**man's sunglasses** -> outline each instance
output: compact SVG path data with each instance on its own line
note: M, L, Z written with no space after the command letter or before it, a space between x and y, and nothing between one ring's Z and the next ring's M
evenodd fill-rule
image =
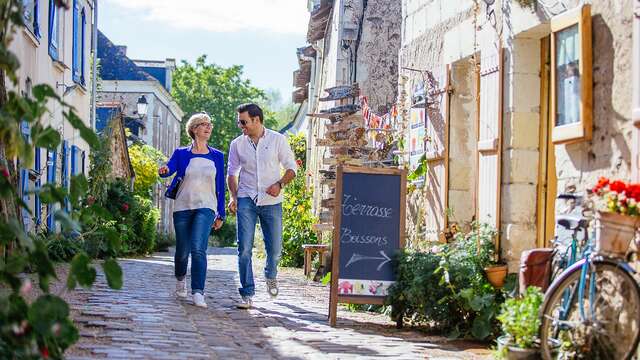
M239 119L241 120L237 120L237 124L240 125L245 126L247 125L247 121L243 119Z

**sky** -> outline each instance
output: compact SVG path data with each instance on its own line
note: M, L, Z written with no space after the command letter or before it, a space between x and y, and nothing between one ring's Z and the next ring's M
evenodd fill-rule
M160 60L175 58L178 62L185 60L193 63L198 56L206 53L208 61L222 66L243 65L245 77L259 88L279 90L285 102L291 99L293 71L298 68L296 49L305 45L309 14L304 0L103 0L99 2L98 28L116 45L127 45L127 56L133 59Z

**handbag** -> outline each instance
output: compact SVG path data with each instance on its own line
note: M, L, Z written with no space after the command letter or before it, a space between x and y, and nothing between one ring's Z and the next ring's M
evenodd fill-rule
M180 186L182 182L182 177L177 177L167 188L164 195L167 198L172 199L176 199Z

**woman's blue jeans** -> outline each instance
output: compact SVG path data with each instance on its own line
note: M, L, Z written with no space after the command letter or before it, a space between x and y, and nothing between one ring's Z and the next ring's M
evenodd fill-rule
M189 254L191 254L192 263L191 272L191 285L192 293L204 293L204 289L207 267L207 260L206 256L208 240L212 225L215 219L215 212L207 207L198 209L178 211L173 213L174 226L176 235L176 248L174 260L175 266L175 275L178 280L184 280L187 271Z
M282 204L258 206L248 197L238 198L237 207L237 232L238 254L239 273L241 285L239 292L241 296L253 296L255 293L255 287L252 269L252 252L257 220L259 219L263 234L267 257L264 272L265 278L270 279L275 279L277 275L277 266L281 255L282 245Z

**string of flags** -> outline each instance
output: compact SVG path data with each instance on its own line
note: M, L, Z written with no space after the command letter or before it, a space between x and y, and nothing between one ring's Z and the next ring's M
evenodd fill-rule
M399 113L398 112L397 105L394 104L391 109L391 111L383 115L378 115L372 111L372 110L369 106L367 96L364 95L359 97L363 117L364 117L366 127L369 129L391 130L397 123Z

